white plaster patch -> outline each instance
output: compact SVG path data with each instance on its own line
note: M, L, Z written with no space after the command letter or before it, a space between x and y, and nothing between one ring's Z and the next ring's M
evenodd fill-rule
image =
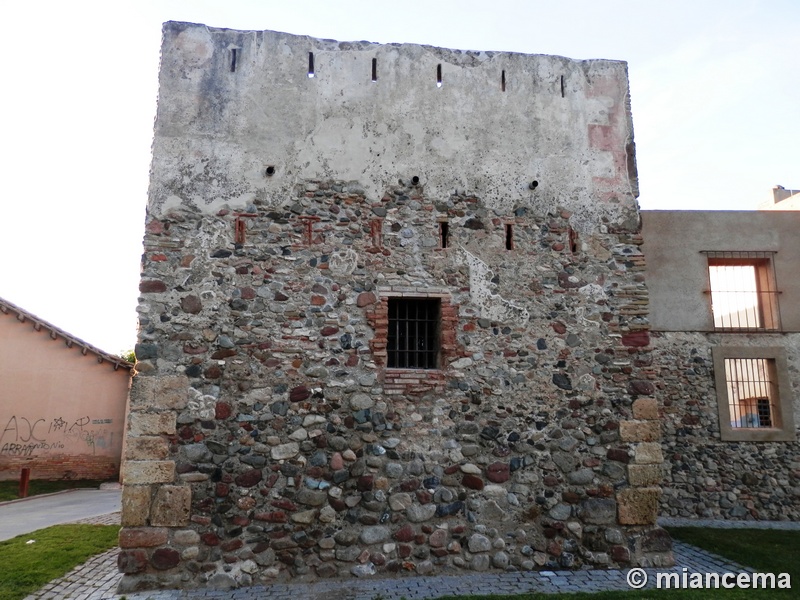
M576 317L579 322L580 323L585 326L596 327L600 328L600 323L594 320L586 318L586 307L581 306L576 308Z
M159 214L164 214L172 210L182 208L183 206L183 200L179 196L172 194L174 195L169 195L160 208Z
M189 393L191 397L187 404L187 409L194 418L201 420L209 420L215 418L216 399L212 396L208 395L204 395L198 390L194 388L190 388Z
M593 302L597 302L599 300L603 300L607 298L607 296L604 290L601 285L595 284L589 284L579 288L578 292L583 295L589 300Z
M577 389L584 391L590 392L595 390L596 386L596 379L592 375L587 373L579 377L577 383Z
M481 317L504 323L515 323L523 325L529 320L529 311L493 292L491 280L492 272L486 263L462 247L463 256L469 268L470 292L472 302L479 307Z
M337 275L349 275L354 271L357 265L358 255L354 250L348 249L346 250L332 253L329 259L329 268L331 272Z

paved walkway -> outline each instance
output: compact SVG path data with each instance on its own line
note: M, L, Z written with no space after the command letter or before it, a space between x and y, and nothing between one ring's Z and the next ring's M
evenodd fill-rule
M255 586L233 590L204 589L151 591L120 596L115 593L121 575L116 571L117 548L91 559L62 578L51 582L24 600L208 600L329 600L374 600L377 596L387 600L426 600L448 595L503 594L577 592L595 592L609 590L630 590L626 580L628 570L597 570L488 573L470 573L448 576L328 580L310 584L298 583ZM685 567L689 573L719 573L749 571L749 569L685 543L674 541L675 566L671 569L644 569L648 576L648 587L654 587L656 572L671 572L682 573ZM800 523L784 522L746 522L736 528L750 527L788 529L800 529ZM695 526L728 526L720 521L688 520L672 520L669 524ZM81 522L113 524L119 522L119 512L101 517L85 519Z
M731 521L708 519L695 519L664 517L658 518L658 524L662 527L701 527L723 529L768 529L791 530L800 530L800 522L786 521L757 521L753 520L739 521Z

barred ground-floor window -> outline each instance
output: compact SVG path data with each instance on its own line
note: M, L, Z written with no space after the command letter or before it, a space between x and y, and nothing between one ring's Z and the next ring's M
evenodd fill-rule
M712 348L720 422L720 433L723 440L786 441L796 439L785 350L780 347L736 347L726 346Z

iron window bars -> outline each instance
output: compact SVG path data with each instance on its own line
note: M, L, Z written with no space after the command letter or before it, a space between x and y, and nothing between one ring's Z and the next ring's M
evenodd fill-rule
M705 251L708 262L709 287L715 331L777 331L781 328L777 297L780 292L777 290L773 259L775 252L767 251Z
M724 362L726 384L728 389L728 399L730 423L732 429L753 428L770 428L774 426L776 412L775 401L777 397L775 367L774 361L770 359L726 358Z
M389 302L387 351L389 368L430 369L438 369L438 363L440 328L440 299L408 298L390 298Z

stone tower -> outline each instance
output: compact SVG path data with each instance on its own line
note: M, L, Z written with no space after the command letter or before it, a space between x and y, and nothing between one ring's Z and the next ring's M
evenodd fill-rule
M362 575L449 573L460 569L522 569L671 564L670 539L655 524L662 464L639 222L633 138L625 63L497 52L456 51L424 46L322 40L267 31L234 31L172 21L165 25L139 304L140 329L128 435L120 561L124 590L171 586L231 586L280 580Z

